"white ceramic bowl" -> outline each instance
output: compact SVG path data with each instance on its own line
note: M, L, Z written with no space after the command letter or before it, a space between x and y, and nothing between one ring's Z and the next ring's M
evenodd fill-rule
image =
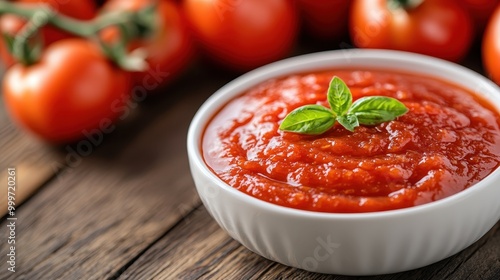
M248 89L270 78L294 73L336 68L368 68L397 70L434 76L468 88L490 101L500 112L500 89L486 78L459 65L426 56L394 51L352 49L333 51L306 55L288 59L265 66L239 77L219 90L203 104L195 116L189 129L187 146L191 171L200 197L210 214L229 235L254 252L266 258L291 266L315 272L350 275L368 275L392 273L418 268L436 262L459 252L483 236L500 219L500 168L475 185L450 197L424 205L404 209L381 212L353 214L320 213L287 208L262 201L241 192L226 184L210 171L202 158L201 143L203 131L211 117L228 101Z

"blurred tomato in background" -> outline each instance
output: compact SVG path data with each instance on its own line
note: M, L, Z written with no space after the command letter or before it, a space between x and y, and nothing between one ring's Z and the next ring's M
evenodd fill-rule
M500 85L500 6L498 6L495 11L487 27L484 35L484 39L482 43L482 53L483 63L486 70L489 74L491 78L495 82Z
M93 0L63 0L65 1L57 0L22 0L18 1L15 1L26 5L34 6L38 4L47 4L60 13L75 18L85 20L92 19L96 14L96 6ZM14 35L25 25L26 21L23 19L14 15L8 15L10 14L0 16L0 33L5 34ZM42 30L41 35L45 45L47 46L54 42L66 38L73 36L57 28L50 26L45 26ZM10 53L8 52L7 47L3 41L0 45L0 56L4 65L9 66L15 62Z
M246 71L282 58L290 54L298 31L298 22L297 13L292 1L286 0L184 0L183 7L192 31L200 46L201 50L205 53L214 61L230 69L237 71Z
M130 46L131 50L142 48L147 52L148 56L146 60L150 70L143 72L133 72L135 82L141 85L145 83L151 84L152 75L159 86L164 86L180 75L190 62L194 54L194 48L188 28L184 17L178 5L173 1L133 0L112 0L106 2L102 11L138 10L156 2L158 3L157 12L157 27L151 35L143 39L133 41Z
M498 0L461 0L459 1L470 14L474 22L475 29L477 34L480 35L482 34L485 28L488 21L496 7L500 1Z
M109 45L119 41L122 32L114 22L95 36L76 40L68 33L51 26L43 26L39 35L44 41L43 59L29 66L16 65L7 70L3 83L6 104L14 119L43 138L55 142L72 141L82 136L81 130L97 128L99 119L116 119L116 112L120 107L111 104L131 91L130 80L150 91L160 86L169 86L198 57L197 52L221 67L236 73L241 73L286 57L307 52L348 47L392 49L419 53L458 62L468 55L467 61L478 62L478 47L471 48L474 42L481 46L484 68L493 80L500 84L500 0L121 0L95 1L63 0L20 0L21 5L33 5L37 3L47 3L64 15L84 21L76 25L88 24L90 19L100 20L102 16L123 11L136 12L152 4L158 5L154 11L154 26L150 36L134 38L126 44L127 51L145 50L147 70L127 73L117 67L121 62L108 53L97 47L97 37ZM24 26L26 21L15 15L5 14L0 17L0 33L14 35ZM0 54L5 66L14 62L3 41L0 45ZM209 70L214 65L206 65ZM128 53L118 54L127 57Z
M397 4L402 2L411 3L412 1L366 0L353 0L350 22L350 35L355 45L364 48L376 48L402 50L424 54L441 58L456 62L461 60L466 54L472 42L473 36L473 23L469 14L457 1L447 0L417 1L418 5L414 7Z

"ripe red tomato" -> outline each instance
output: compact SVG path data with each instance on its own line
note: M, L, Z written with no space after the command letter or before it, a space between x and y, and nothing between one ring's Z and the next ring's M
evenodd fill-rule
M482 48L482 53L483 63L486 70L489 74L491 78L495 82L500 85L500 23L500 5L494 12L486 28L483 39Z
M89 42L82 39L66 39L51 44L45 51L40 61L34 65L28 66L17 64L8 69L4 77L3 86L3 92L6 106L13 119L40 137L52 142L67 142L81 138L92 130L105 126L109 126L122 112L123 105L128 99L130 87L128 74L112 65L101 52L100 48Z
M204 51L215 61L231 69L239 71L245 71L282 58L288 54L292 47L297 33L297 15L293 4L288 0L185 0L184 5L184 10L194 33Z
M306 32L315 38L322 40L341 40L347 34L348 26L348 19L350 4L350 0L334 0L324 1L298 0L297 4L300 11L302 22Z
M396 8L390 8L388 0L355 0L352 4L350 24L350 35L355 45L364 48L373 48L394 49L420 53L458 62L467 52L473 39L473 26L470 16L459 3L453 0L430 0L424 1L418 6L412 9Z
M130 49L144 48L148 54L147 61L149 65L149 70L145 72L139 72L133 73L134 79L138 84L151 86L151 79L158 86L164 86L178 76L187 66L193 57L194 53L194 46L185 20L177 4L172 1L159 1L157 10L158 28L151 37L131 43ZM122 10L137 10L146 6L154 2L153 0L111 0L105 4L103 9L111 11Z
M84 20L92 19L96 13L95 2L87 0L83 1L79 0L21 0L17 2L24 4L22 5L48 4L58 12L71 17ZM14 15L7 14L0 17L0 32L12 35L15 35L24 25L26 21L23 19ZM45 26L42 30L42 37L46 46L56 41L66 38L71 37L71 35L53 26ZM12 65L15 61L9 53L3 39L0 45L0 58L6 66Z
M478 33L481 33L484 29L495 8L500 2L499 0L461 0L460 2L462 3L466 10L468 10L471 15Z

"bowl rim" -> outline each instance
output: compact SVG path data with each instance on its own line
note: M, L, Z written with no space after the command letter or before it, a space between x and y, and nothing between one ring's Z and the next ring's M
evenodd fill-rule
M372 212L349 213L322 212L299 209L279 205L264 201L235 189L212 172L205 162L202 155L201 144L204 131L211 118L229 101L243 92L240 87L247 89L271 78L298 73L303 73L308 70L295 69L298 67L333 60L345 60L349 63L351 58L358 59L370 59L403 63L407 62L424 67L433 67L451 75L466 76L476 81L485 92L478 93L470 87L461 84L457 81L451 81L444 77L437 76L436 78L459 85L492 102L492 106L500 113L500 88L484 76L463 66L441 59L420 54L391 50L359 49L342 49L312 53L292 57L268 64L246 73L229 82L218 90L207 99L198 110L193 118L188 130L187 145L188 156L190 160L203 175L213 181L217 187L256 207L262 208L275 213L298 216L306 218L327 219L339 219L360 220L378 218L388 218L409 215L423 214L429 212L434 212L460 202L481 191L496 182L500 181L500 166L480 181L464 190L442 199L420 205L397 209ZM312 71L319 71L323 69L333 69L340 66L320 67L315 69L312 65ZM404 72L426 76L425 72L409 70ZM386 67L382 66L375 69L391 69L398 72L396 67ZM276 75L272 75L281 71L286 72ZM345 68L350 68L347 63Z

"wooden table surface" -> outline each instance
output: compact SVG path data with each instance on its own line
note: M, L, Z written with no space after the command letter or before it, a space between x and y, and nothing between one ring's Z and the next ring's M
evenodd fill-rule
M237 75L219 71L204 64L193 66L185 76L168 88L160 90L137 105L130 105L130 115L119 123L113 132L103 135L102 144L97 138L88 150L79 142L73 145L54 147L35 139L11 124L5 112L4 106L0 103L0 201L2 218L0 228L0 279L270 279L351 279L351 277L316 274L275 263L251 252L229 237L207 213L196 193L188 165L186 149L186 134L191 119L204 100ZM423 268L402 273L373 277L373 279L500 279L500 222L484 236L465 250L447 259ZM8 236L7 223L7 167L15 167L17 172L16 209L16 273L7 270ZM477 51L467 61L466 65L481 72L479 55Z

